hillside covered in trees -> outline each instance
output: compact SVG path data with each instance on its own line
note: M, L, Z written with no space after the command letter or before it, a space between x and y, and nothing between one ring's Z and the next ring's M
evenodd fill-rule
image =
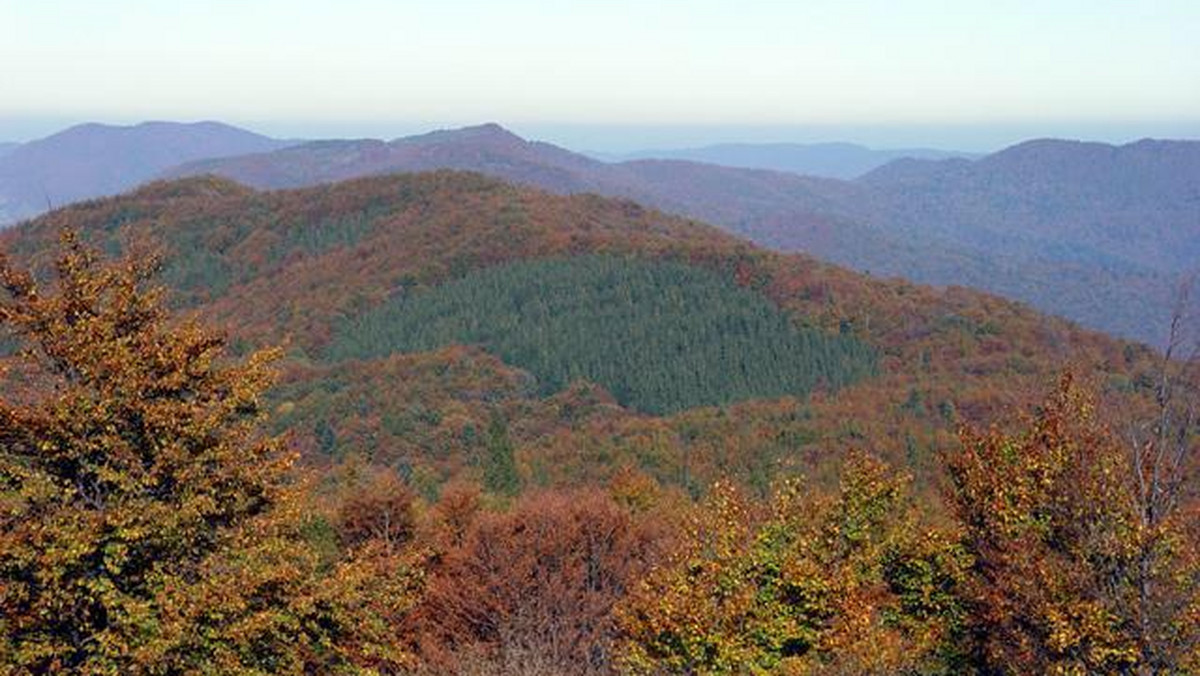
M1188 673L1200 663L1200 578L1191 477L1196 437L1191 365L982 293L875 279L795 254L769 252L704 225L622 200L549 194L469 173L437 172L363 179L305 189L263 192L211 177L155 183L124 196L77 205L0 234L3 266L0 432L0 661L20 671L156 673L163 669L254 673L677 674L863 674Z
M371 360L329 360L341 329L386 311L387 305L503 263L583 254L630 255L700 268L768 300L798 325L837 341L853 339L875 354L874 375L837 393L761 401L678 413L694 425L737 428L737 446L723 447L729 436L668 431L676 422L588 407L562 419L551 402L576 390L547 395L525 387L455 405L469 408L466 419L437 413L441 396L457 396L433 370L419 405L434 412L414 417L416 429L448 439L446 453L405 458L423 471L469 461L480 436L463 431L487 429L494 414L505 413L520 455L526 446L593 444L596 438L629 437L619 445L672 468L656 470L677 477L715 477L722 467L737 472L761 471L773 462L840 456L843 442L874 446L891 458L911 457L917 466L930 463L962 417L981 421L1019 404L1067 362L1098 370L1113 387L1138 388L1153 362L1149 349L1115 341L999 299L960 289L936 290L903 283L876 280L804 257L763 251L710 227L655 212L630 202L587 196L558 197L471 174L442 172L361 180L297 191L258 192L212 177L154 184L130 195L62 210L4 235L5 246L18 260L43 261L59 228L70 224L107 252L164 250L163 280L174 290L172 301L228 328L239 345L284 344L290 357L284 370L299 389L310 379L346 382L347 389L319 388L301 401L280 401L297 428L302 447L346 447L394 458L392 447L369 440L386 437L384 421L406 419L413 402L383 394L416 386L389 375L399 356L367 355ZM757 430L764 418L804 429L784 434ZM514 412L513 396L538 403L541 415ZM472 351L458 352L465 369L489 368ZM573 466L583 474L612 471L572 461L557 464L557 472ZM555 447L540 454L567 452Z
M217 174L259 188L291 188L362 176L440 169L471 170L562 194L589 192L626 198L711 223L766 247L800 252L879 276L895 276L925 284L960 285L990 291L1117 335L1161 345L1167 333L1172 303L1181 275L1194 273L1200 211L1194 177L1200 170L1200 142L1146 140L1119 146L1051 139L1028 141L976 159L898 159L851 181L681 160L647 159L607 163L542 142L527 141L494 124L384 141L323 141L265 153L190 163L167 172L171 177Z
M875 355L859 340L798 326L763 296L724 280L711 271L676 263L654 263L621 258L592 256L508 264L474 272L410 298L402 295L340 327L329 352L332 359L377 358L396 353L425 352L455 344L482 345L506 362L535 374L543 394L552 394L579 380L600 384L622 404L638 410L657 413L759 398L802 397L819 384L833 390L875 371Z

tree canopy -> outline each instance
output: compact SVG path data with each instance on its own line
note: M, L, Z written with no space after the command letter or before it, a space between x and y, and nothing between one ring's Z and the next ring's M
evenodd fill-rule
M367 561L341 561L327 570L300 536L292 455L259 430L262 392L272 380L270 350L236 363L225 356L225 340L193 322L173 322L162 306L162 290L147 285L157 267L153 257L106 264L68 233L50 286L0 260L0 329L14 338L18 351L2 361L4 384L0 405L0 664L19 673L145 674L170 673L297 673L356 668L400 659L381 639L384 627L374 610L391 598L382 587L363 597L379 579L365 574Z
M554 392L581 378L604 385L622 403L647 412L662 413L753 398L803 395L819 385L833 389L875 373L875 351L858 339L799 325L766 298L709 270L680 263L611 256L586 256L518 262L470 272L458 279L425 292L403 295L345 324L329 353L335 358L384 356L393 352L421 352L456 343L482 344L506 361L535 373L544 392Z

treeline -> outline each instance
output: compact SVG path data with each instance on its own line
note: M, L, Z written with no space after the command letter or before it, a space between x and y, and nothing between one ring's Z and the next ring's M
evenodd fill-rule
M801 326L761 295L731 283L714 272L686 264L610 256L585 256L520 262L473 271L456 280L419 293L404 294L340 327L328 354L332 359L373 358L396 352L423 352L454 344L480 344L508 362L536 374L544 393L559 391L572 382L583 379L603 385L621 403L645 412L662 413L755 398L802 396L818 386L832 390L877 372L875 350L856 338Z

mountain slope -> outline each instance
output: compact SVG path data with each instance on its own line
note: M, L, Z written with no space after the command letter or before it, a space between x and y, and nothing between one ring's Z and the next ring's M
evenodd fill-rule
M121 192L149 179L169 167L203 157L220 157L279 149L288 143L215 122L192 123L148 122L126 127L92 124L76 126L43 139L26 143L0 154L0 226L39 214L48 209L80 200Z
M0 158L10 153L17 148L21 144L10 142L0 142Z
M612 161L625 161L643 159L673 159L752 169L764 169L831 178L853 179L895 160L906 158L934 160L973 157L968 153L919 148L884 150L874 149L851 143L827 143L805 144L783 143L730 143L693 148L638 151L619 155L597 155L601 159Z
M1122 146L1050 140L1023 143L974 162L905 160L876 170L857 181L865 189L855 201L844 204L839 213L899 236L948 244L949 248L976 253L971 263L931 265L912 277L932 283L964 283L1029 301L1039 307L1115 333L1158 344L1163 342L1181 278L1200 270L1200 185L1192 177L1200 175L1200 142L1142 141ZM878 260L872 269L903 275L914 269L901 260Z
M1122 146L1040 139L1017 145L974 162L911 161L872 172L861 180L875 198L868 210L871 218L887 223L890 230L924 232L980 248L998 248L1017 255L1037 253L1056 260L1135 266L1166 271L1184 271L1200 261L1200 182L1200 143L1145 140Z
M1068 362L1116 391L1135 390L1152 360L1151 351L1090 332L1001 299L959 288L941 290L867 277L799 255L768 252L705 225L651 211L631 202L588 195L557 196L473 174L438 172L363 179L299 190L259 192L213 177L156 183L120 197L75 205L0 234L0 250L37 265L47 263L58 228L73 226L106 251L164 249L165 277L179 303L230 329L241 344L281 342L287 346L286 377L276 396L277 419L316 463L356 453L406 469L417 486L436 486L455 473L475 471L489 441L482 432L500 421L509 429L524 480L545 485L605 479L625 465L693 490L725 474L764 488L777 476L839 457L848 446L864 446L925 473L950 443L958 420L986 421L1038 391ZM838 389L795 390L791 395L753 393L721 398L723 406L692 408L661 416L632 411L588 381L543 388L536 369L525 370L478 346L420 345L412 351L337 354L338 337L397 300L479 282L479 273L524 261L573 260L582 255L694 268L769 303L806 331L817 331L833 344L850 337L878 355L874 373ZM705 357L701 369L714 368L720 357ZM610 305L584 304L600 314ZM584 314L580 326L600 318Z
M788 251L804 251L833 262L877 274L942 285L961 284L995 292L1115 334L1158 343L1163 338L1179 273L1196 258L1200 212L1196 183L1187 179L1200 173L1196 142L1144 142L1121 147L1063 142L1032 142L977 160L898 160L852 182L673 160L645 160L608 164L543 143L528 142L492 124L392 141L343 141L313 143L273 153L187 164L168 173L171 177L214 173L261 188L297 187L365 175L446 168L473 170L564 194L590 192L627 198L712 223L764 245Z
M818 387L833 390L875 374L875 353L857 338L798 325L760 294L737 285L717 272L678 262L643 260L626 256L584 255L511 263L474 271L423 293L402 293L341 327L328 354L336 358L379 358L395 352L422 352L457 344L482 345L508 362L535 375L544 394L552 394L581 379L607 388L619 403L640 411L661 413L758 398L803 397Z
M280 151L232 158L191 162L164 173L169 178L215 174L258 188L271 189L302 187L363 176L444 169L475 171L561 194L593 193L631 199L667 211L710 222L753 240L838 261L837 252L857 250L890 251L901 247L879 231L835 214L837 205L855 188L850 183L770 171L741 169L673 160L645 160L609 164L544 143L527 141L492 123L475 127L442 131L385 142L370 140L312 142ZM785 224L786 236L779 242L771 240Z

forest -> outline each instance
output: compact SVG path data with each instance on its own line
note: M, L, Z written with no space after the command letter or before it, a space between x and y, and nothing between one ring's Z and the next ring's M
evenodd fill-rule
M793 321L761 295L725 281L713 272L680 264L593 256L560 260L544 259L483 269L415 296L402 295L337 330L329 352L334 360L380 357L397 352L425 352L455 344L482 345L502 360L536 375L542 393L554 393L582 379L604 387L620 404L655 414L749 399L804 395L817 386L834 389L875 372L875 354L859 340L793 325Z
M132 194L61 210L0 236L0 334L11 347L0 358L0 673L201 674L1183 674L1200 672L1200 506L1195 483L1199 362L1181 330L1170 354L1095 334L982 293L871 279L799 256L765 252L696 223L595 196L557 197L467 174L438 172L262 194L214 178L154 184Z

